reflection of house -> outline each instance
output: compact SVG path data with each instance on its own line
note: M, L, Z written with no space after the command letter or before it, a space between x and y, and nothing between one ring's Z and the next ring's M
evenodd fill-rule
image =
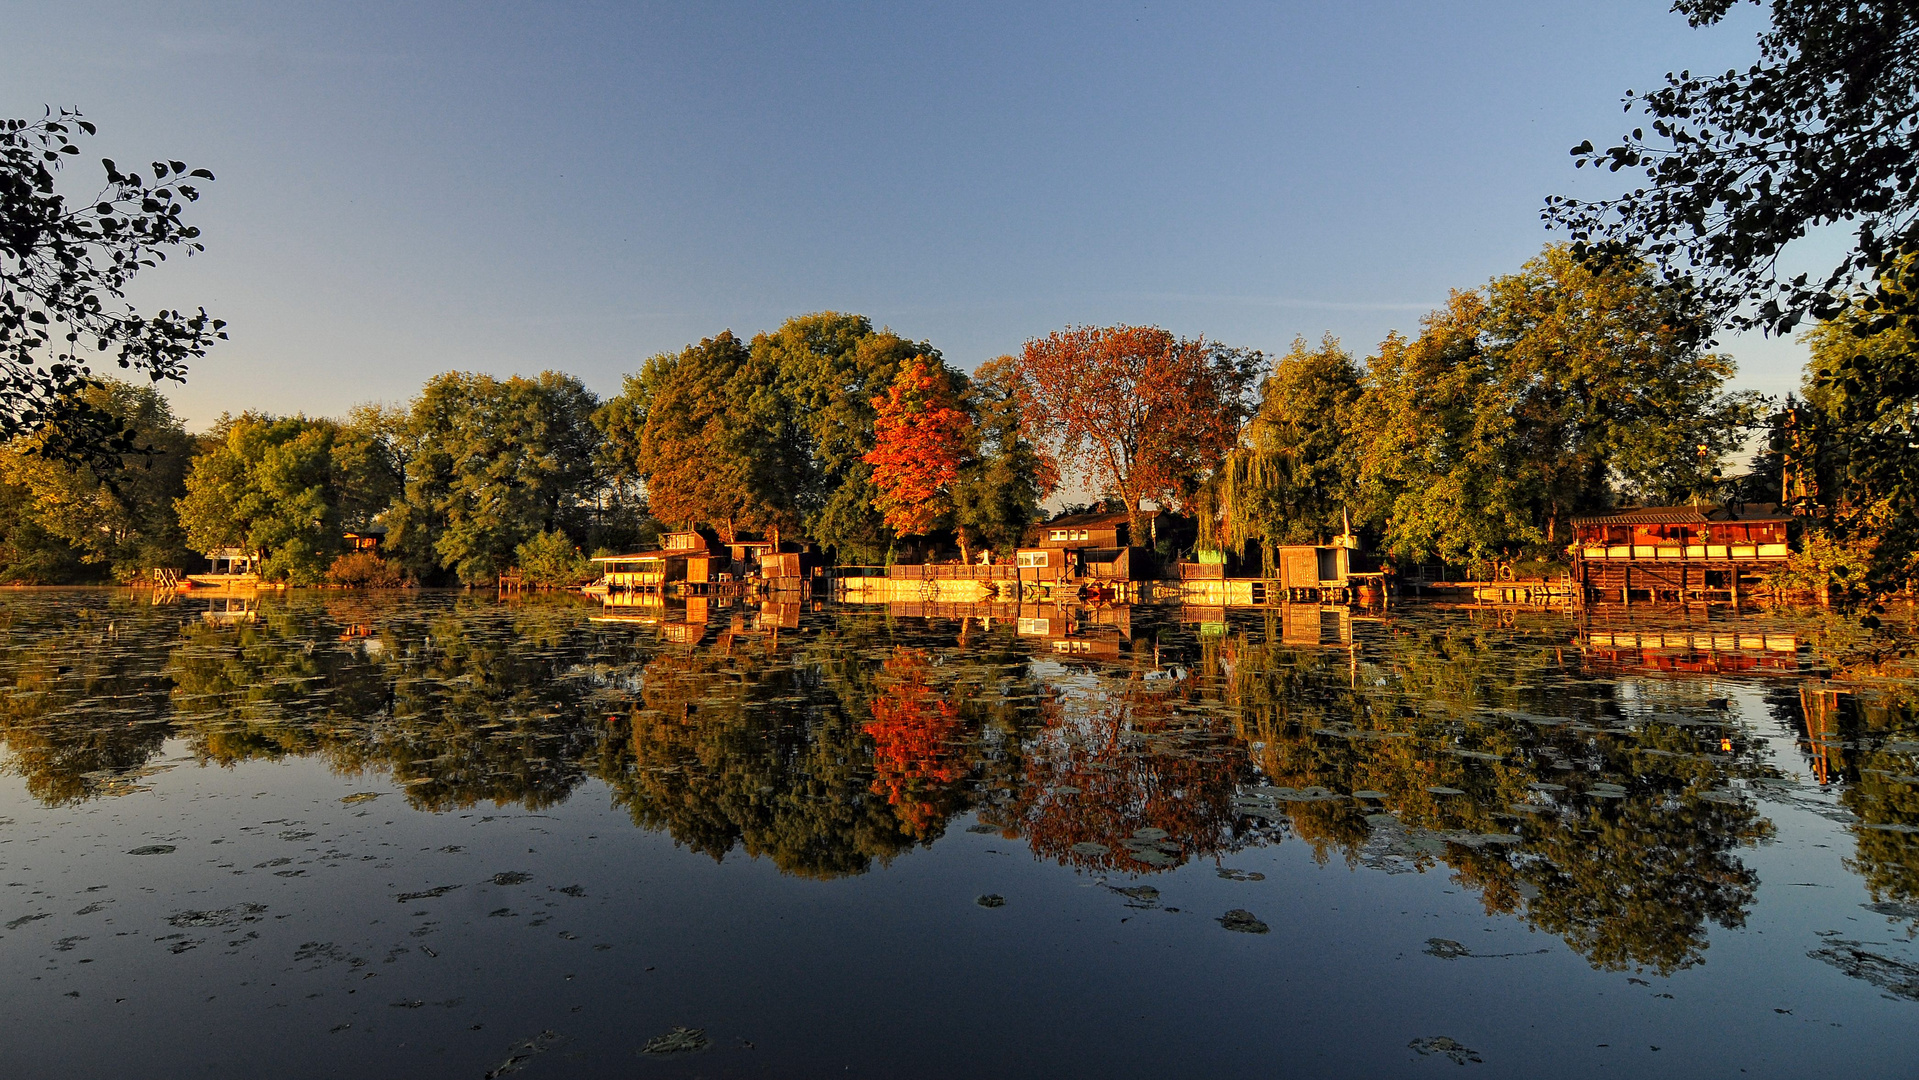
M1569 549L1574 565L1574 578L1590 594L1631 599L1673 600L1729 598L1736 601L1741 587L1748 588L1789 557L1790 518L1777 513L1774 505L1755 503L1722 507L1646 507L1572 519L1575 538Z
M1129 517L1123 512L1078 514L1060 517L1029 529L1023 546L1016 552L1016 564L1024 576L1040 581L1087 579L1128 581L1154 578L1157 565L1151 549L1152 527L1159 511L1139 511L1144 535L1133 537Z

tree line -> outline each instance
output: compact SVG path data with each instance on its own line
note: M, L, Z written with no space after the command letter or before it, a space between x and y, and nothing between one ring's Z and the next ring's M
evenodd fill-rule
M809 543L843 564L886 561L908 540L1010 555L1051 494L1066 488L1136 516L1146 500L1196 518L1199 555L1352 534L1399 562L1548 564L1564 556L1573 517L1628 503L1783 502L1815 525L1814 572L1870 592L1871 581L1911 580L1916 538L1899 531L1898 479L1913 468L1902 431L1861 387L1907 362L1913 345L1904 326L1862 333L1847 312L1814 328L1804 394L1778 403L1726 388L1735 365L1713 349L1710 307L1639 261L1594 266L1562 244L1426 315L1414 335L1391 334L1363 360L1330 336L1277 358L1148 326L1066 327L964 373L933 348L846 313L804 314L746 340L728 331L647 360L605 401L568 374L504 378L455 371L434 378L404 407L363 405L340 419L239 413L192 437L156 391L104 380L84 390L86 408L125 427L128 448L82 460L41 452L55 425L16 437L0 455L0 579L24 583L126 579L227 546L260 554L263 577L300 584L488 583L515 566L539 583L574 584L593 572L586 553L630 551L680 527ZM344 534L382 530L380 555L349 555ZM1757 446L1748 468L1729 467L1748 445Z

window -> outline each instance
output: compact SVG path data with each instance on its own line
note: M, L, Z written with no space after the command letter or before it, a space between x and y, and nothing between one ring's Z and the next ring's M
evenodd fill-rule
M1050 535L1050 539L1057 541L1070 539L1070 532L1067 530L1053 530Z
M1017 566L1023 568L1045 567L1049 565L1047 551L1019 551L1017 555Z
M1078 530L1074 538L1078 540L1085 540L1089 538L1087 530Z

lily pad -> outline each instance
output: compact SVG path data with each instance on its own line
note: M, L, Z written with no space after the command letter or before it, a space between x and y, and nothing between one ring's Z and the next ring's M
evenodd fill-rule
M1080 842L1072 845L1071 850L1077 854L1096 857L1108 854L1112 850L1105 845L1094 842Z
M1425 790L1435 795L1450 796L1463 795L1466 793L1461 789L1440 785L1428 786Z
M1134 830L1132 837L1141 840L1154 841L1166 839L1169 835L1168 831L1154 827L1144 827Z
M140 856L169 854L177 850L176 846L168 844L157 844L138 847L130 850L127 854Z
M360 792L341 797L340 802L347 805L352 805L373 800L381 797L382 793L378 792Z
M985 908L997 908L1005 906L1007 900L1000 894L985 894L976 898L976 904Z
M703 1029L695 1029L683 1027L676 1027L670 1031L649 1040L642 1048L641 1053L660 1055L698 1051L710 1044Z
M1244 909L1231 909L1217 920L1222 927L1230 931L1259 934L1268 933L1270 928L1252 913Z
M1352 793L1354 798L1378 801L1383 800L1389 797L1387 793L1371 790L1360 790Z
M1220 878L1233 881L1260 881L1265 879L1264 873L1246 871L1227 867L1218 867L1217 874Z
M1472 955L1470 950L1462 944L1454 940L1434 937L1427 939L1426 947L1423 951L1428 955L1449 960Z
M1442 1055L1461 1065L1472 1063L1483 1063L1483 1059L1474 1051L1449 1037L1440 1036L1413 1039L1407 1046L1422 1056Z

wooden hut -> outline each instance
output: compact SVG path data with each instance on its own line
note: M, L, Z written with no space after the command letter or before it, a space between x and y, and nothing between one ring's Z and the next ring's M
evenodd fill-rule
M1772 503L1721 506L1633 508L1573 519L1574 540L1569 549L1574 568L1573 577L1588 597L1677 601L1727 599L1737 602L1741 589L1748 589L1789 558L1792 518L1779 513Z
M1023 579L1050 582L1081 579L1128 581L1154 578L1157 565L1150 547L1151 529L1159 511L1140 511L1139 516L1146 525L1146 536L1133 537L1130 519L1125 512L1092 513L1063 516L1030 528L1014 559Z

